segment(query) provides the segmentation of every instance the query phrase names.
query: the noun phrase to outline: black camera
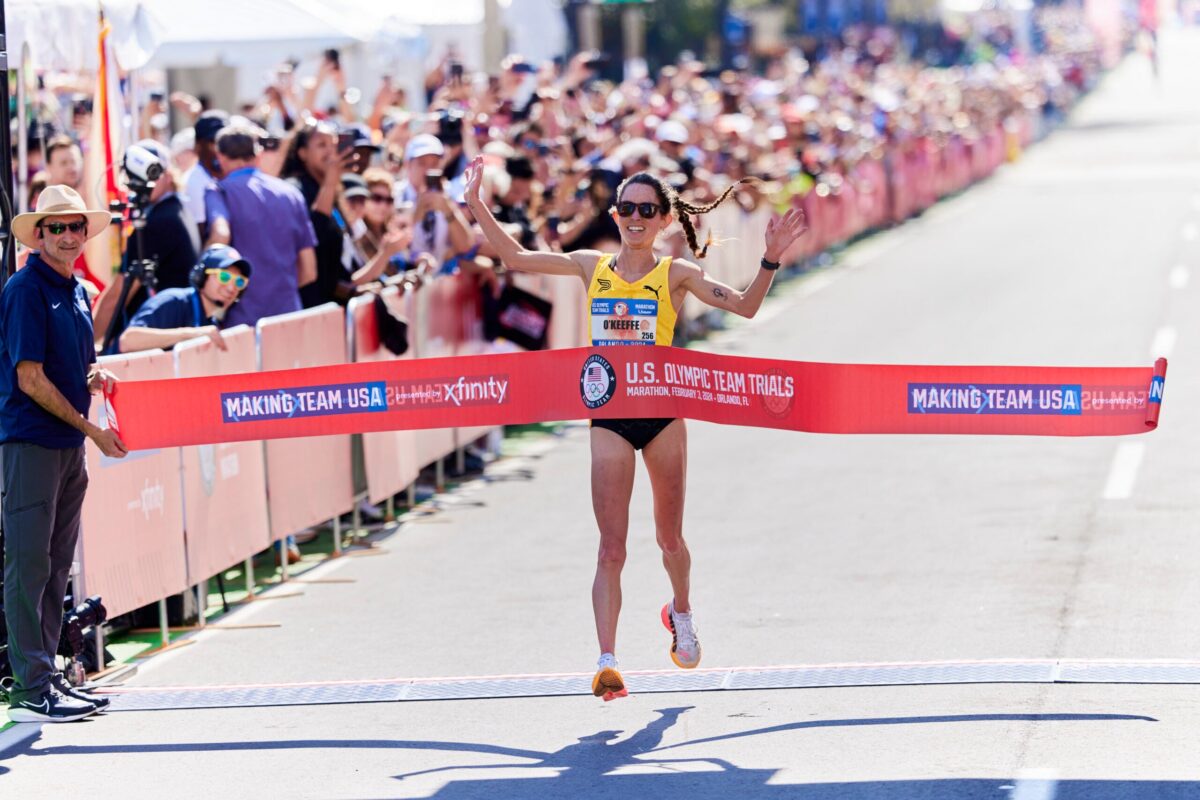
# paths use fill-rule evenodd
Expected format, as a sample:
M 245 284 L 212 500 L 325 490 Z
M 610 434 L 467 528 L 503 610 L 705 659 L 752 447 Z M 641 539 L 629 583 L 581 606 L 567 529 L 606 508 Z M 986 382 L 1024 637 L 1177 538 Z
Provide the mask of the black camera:
M 458 110 L 447 110 L 439 113 L 438 122 L 437 138 L 446 146 L 455 146 L 461 144 L 463 139 L 463 115 Z

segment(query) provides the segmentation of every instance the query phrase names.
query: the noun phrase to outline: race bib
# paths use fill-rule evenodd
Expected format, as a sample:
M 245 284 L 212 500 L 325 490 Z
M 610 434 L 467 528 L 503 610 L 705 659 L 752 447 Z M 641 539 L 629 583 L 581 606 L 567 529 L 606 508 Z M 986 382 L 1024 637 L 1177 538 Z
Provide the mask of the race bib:
M 656 345 L 658 302 L 654 300 L 613 298 L 596 298 L 591 301 L 591 337 L 593 346 L 618 345 Z

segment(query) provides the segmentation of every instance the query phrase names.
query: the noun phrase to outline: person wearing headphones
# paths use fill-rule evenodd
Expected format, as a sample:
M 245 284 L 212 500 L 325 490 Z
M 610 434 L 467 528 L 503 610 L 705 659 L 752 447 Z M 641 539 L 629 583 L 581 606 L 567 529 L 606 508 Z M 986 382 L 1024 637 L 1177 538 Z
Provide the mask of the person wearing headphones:
M 190 287 L 185 289 L 173 288 L 158 292 L 141 307 L 117 341 L 115 351 L 124 353 L 157 348 L 167 349 L 185 340 L 206 336 L 220 349 L 227 349 L 220 332 L 226 312 L 239 298 L 249 281 L 252 267 L 233 247 L 218 243 L 206 249 L 190 274 Z

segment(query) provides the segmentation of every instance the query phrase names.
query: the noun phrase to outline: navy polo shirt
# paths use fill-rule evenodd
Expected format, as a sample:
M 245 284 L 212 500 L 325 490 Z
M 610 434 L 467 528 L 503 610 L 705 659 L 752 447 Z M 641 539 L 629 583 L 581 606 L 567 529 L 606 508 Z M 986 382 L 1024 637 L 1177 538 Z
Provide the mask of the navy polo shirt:
M 46 376 L 72 406 L 84 416 L 88 414 L 91 398 L 87 385 L 89 366 L 95 361 L 94 332 L 87 294 L 75 277 L 66 278 L 42 261 L 38 252 L 32 252 L 26 266 L 9 279 L 0 295 L 0 443 L 27 442 L 58 450 L 82 446 L 85 434 L 48 412 L 19 388 L 16 364 L 22 361 L 40 362 Z
M 137 327 L 157 329 L 168 329 L 186 327 L 198 327 L 204 324 L 202 305 L 197 291 L 193 288 L 171 288 L 160 291 L 146 301 L 130 320 L 126 329 Z M 119 347 L 114 347 L 114 351 L 119 352 Z

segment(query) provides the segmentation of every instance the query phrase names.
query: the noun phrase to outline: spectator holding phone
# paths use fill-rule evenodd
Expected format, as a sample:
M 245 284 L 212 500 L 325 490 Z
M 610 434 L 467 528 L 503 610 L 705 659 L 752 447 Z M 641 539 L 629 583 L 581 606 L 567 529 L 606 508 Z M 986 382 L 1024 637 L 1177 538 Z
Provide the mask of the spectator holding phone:
M 316 281 L 299 289 L 304 308 L 314 307 L 330 301 L 346 303 L 354 292 L 351 276 L 362 265 L 356 262 L 355 248 L 346 246 L 348 232 L 343 225 L 344 221 L 337 209 L 341 187 L 341 175 L 354 159 L 352 133 L 341 138 L 329 123 L 311 120 L 293 134 L 284 161 L 281 176 L 301 192 L 317 239 L 315 251 L 317 272 Z
M 399 203 L 412 204 L 415 225 L 412 254 L 429 253 L 440 262 L 469 251 L 474 245 L 471 231 L 460 209 L 448 198 L 443 190 L 442 160 L 446 151 L 441 141 L 433 134 L 420 134 L 409 141 L 405 153 L 405 179 L 398 187 L 396 194 Z

